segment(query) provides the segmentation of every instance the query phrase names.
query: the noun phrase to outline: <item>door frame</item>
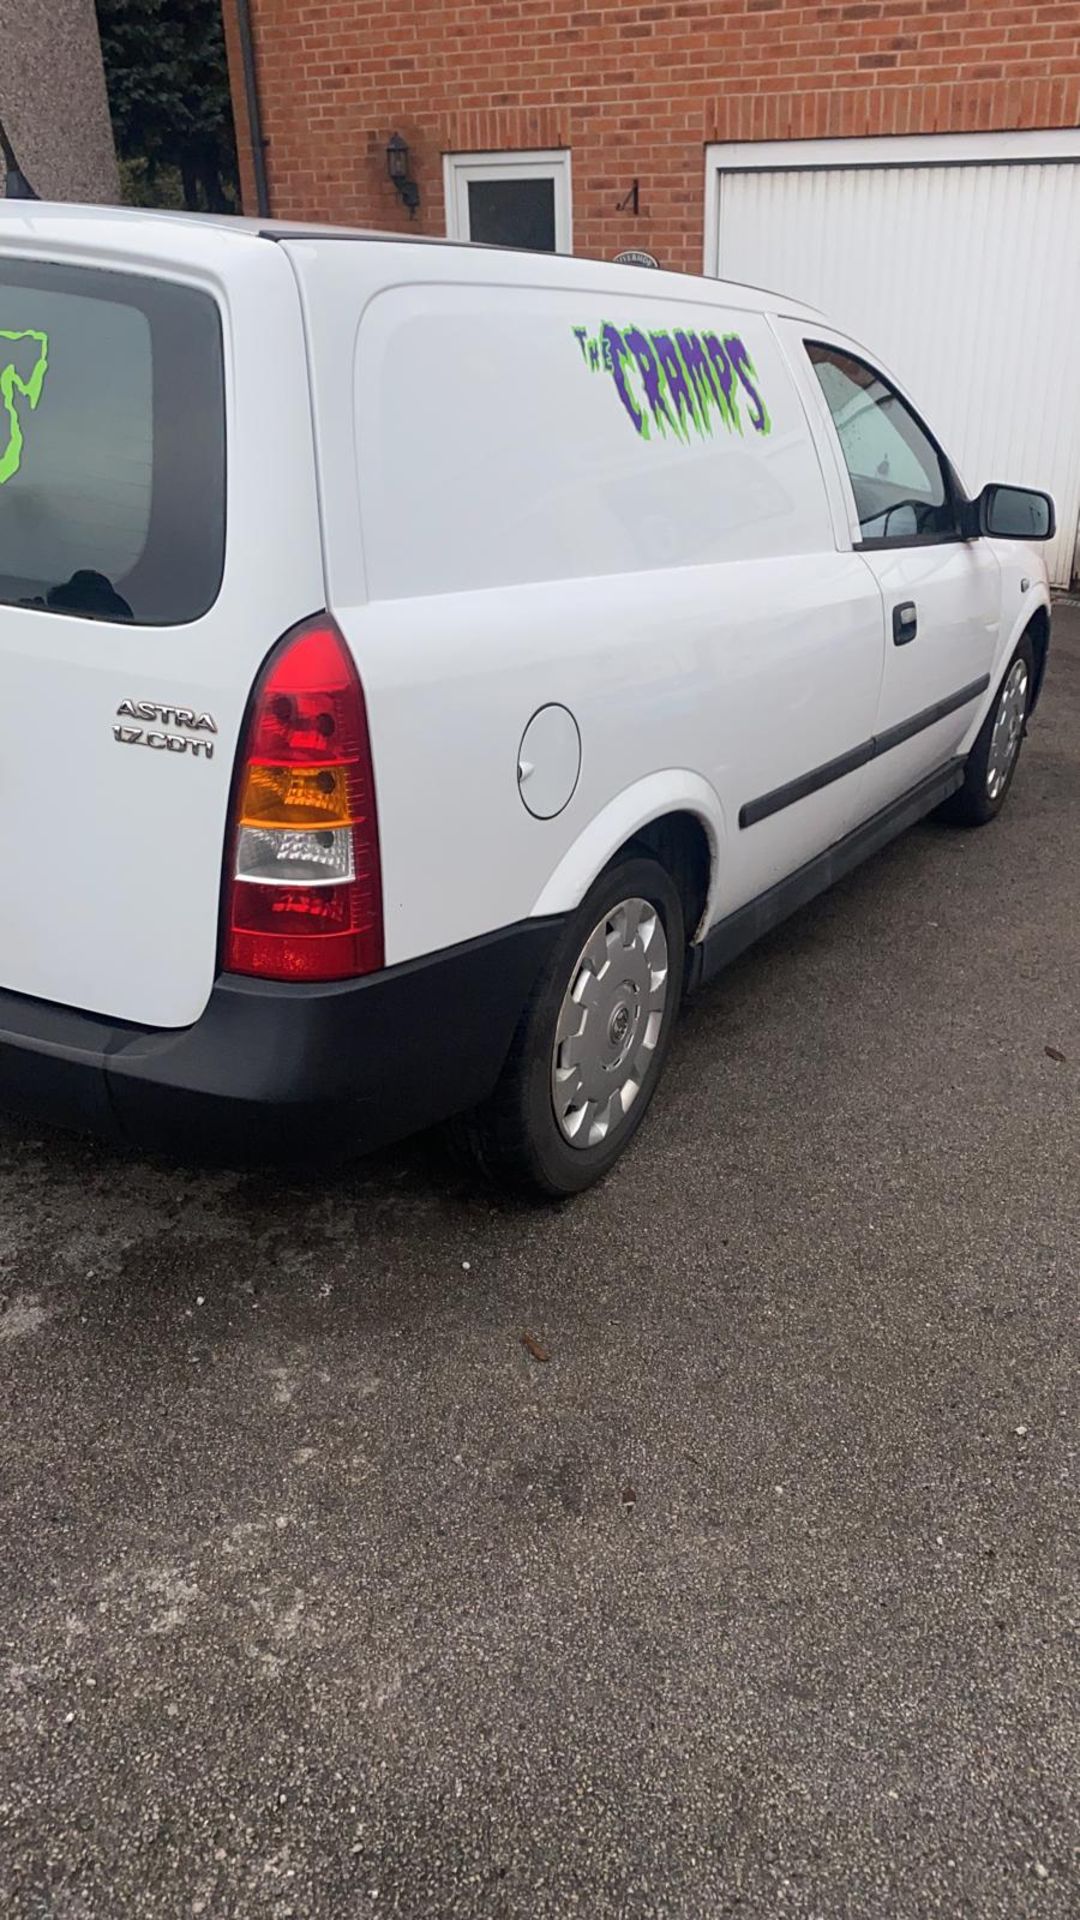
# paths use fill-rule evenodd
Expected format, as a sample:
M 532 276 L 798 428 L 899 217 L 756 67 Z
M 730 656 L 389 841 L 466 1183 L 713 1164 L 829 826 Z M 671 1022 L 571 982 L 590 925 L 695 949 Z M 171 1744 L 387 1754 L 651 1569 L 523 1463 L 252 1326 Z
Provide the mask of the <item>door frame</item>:
M 554 188 L 556 254 L 570 254 L 572 250 L 572 201 L 570 148 L 558 149 L 473 152 L 469 153 L 449 152 L 443 154 L 443 177 L 447 238 L 458 241 L 469 241 L 468 186 L 471 180 L 551 178 Z

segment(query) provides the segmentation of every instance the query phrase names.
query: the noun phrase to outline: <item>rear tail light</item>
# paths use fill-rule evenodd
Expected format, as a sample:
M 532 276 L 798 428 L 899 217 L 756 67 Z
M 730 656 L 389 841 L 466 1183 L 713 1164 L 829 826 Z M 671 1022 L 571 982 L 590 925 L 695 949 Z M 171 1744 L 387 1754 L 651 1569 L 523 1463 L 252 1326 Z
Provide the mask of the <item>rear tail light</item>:
M 255 689 L 241 746 L 226 878 L 224 964 L 229 971 L 283 981 L 329 981 L 369 973 L 384 965 L 381 881 L 373 770 L 364 697 L 352 658 L 335 624 L 326 616 L 288 634 L 271 657 Z

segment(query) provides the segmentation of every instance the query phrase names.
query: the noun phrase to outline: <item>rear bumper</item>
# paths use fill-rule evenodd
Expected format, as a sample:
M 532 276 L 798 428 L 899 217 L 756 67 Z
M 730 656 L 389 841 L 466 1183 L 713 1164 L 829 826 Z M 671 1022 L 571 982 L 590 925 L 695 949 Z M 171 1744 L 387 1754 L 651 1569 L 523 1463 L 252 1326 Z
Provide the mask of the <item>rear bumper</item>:
M 89 1131 L 124 1145 L 231 1161 L 271 1160 L 366 1151 L 475 1106 L 490 1093 L 504 1064 L 517 1022 L 560 928 L 558 919 L 525 922 L 484 938 L 353 981 L 323 986 L 293 986 L 222 975 L 196 1025 L 177 1031 L 152 1032 L 0 990 L 0 1107 L 54 1124 Z

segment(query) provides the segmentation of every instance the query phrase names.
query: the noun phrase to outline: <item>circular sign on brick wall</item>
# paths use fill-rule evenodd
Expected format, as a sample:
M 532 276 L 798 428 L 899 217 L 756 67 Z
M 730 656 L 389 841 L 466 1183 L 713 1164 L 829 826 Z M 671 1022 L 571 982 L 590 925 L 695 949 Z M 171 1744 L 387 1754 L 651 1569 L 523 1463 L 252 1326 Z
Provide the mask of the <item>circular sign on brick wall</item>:
M 646 251 L 637 249 L 631 249 L 619 253 L 614 258 L 613 263 L 657 269 L 659 264 L 656 258 Z

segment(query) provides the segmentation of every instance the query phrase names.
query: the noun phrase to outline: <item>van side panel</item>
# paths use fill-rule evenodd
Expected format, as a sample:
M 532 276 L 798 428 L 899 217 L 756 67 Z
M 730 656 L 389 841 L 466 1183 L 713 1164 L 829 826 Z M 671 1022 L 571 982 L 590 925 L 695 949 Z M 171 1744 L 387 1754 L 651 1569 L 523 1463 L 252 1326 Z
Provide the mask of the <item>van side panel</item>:
M 293 248 L 309 321 L 331 605 L 354 649 L 368 697 L 378 787 L 389 961 L 405 960 L 551 909 L 555 874 L 581 871 L 571 852 L 627 789 L 682 769 L 718 852 L 712 914 L 728 913 L 846 831 L 856 808 L 858 772 L 834 782 L 782 816 L 739 827 L 742 806 L 867 738 L 880 680 L 883 640 L 880 596 L 855 556 L 838 554 L 820 469 L 803 410 L 766 314 L 701 282 L 526 256 L 303 245 Z M 566 707 L 581 739 L 578 779 L 561 810 L 541 819 L 529 810 L 523 734 L 540 707 Z
M 832 530 L 803 417 L 765 317 L 634 297 L 608 312 L 604 296 L 512 287 L 423 285 L 388 289 L 367 306 L 357 342 L 356 412 L 361 521 L 371 599 L 414 597 L 599 575 L 632 574 L 816 551 Z

